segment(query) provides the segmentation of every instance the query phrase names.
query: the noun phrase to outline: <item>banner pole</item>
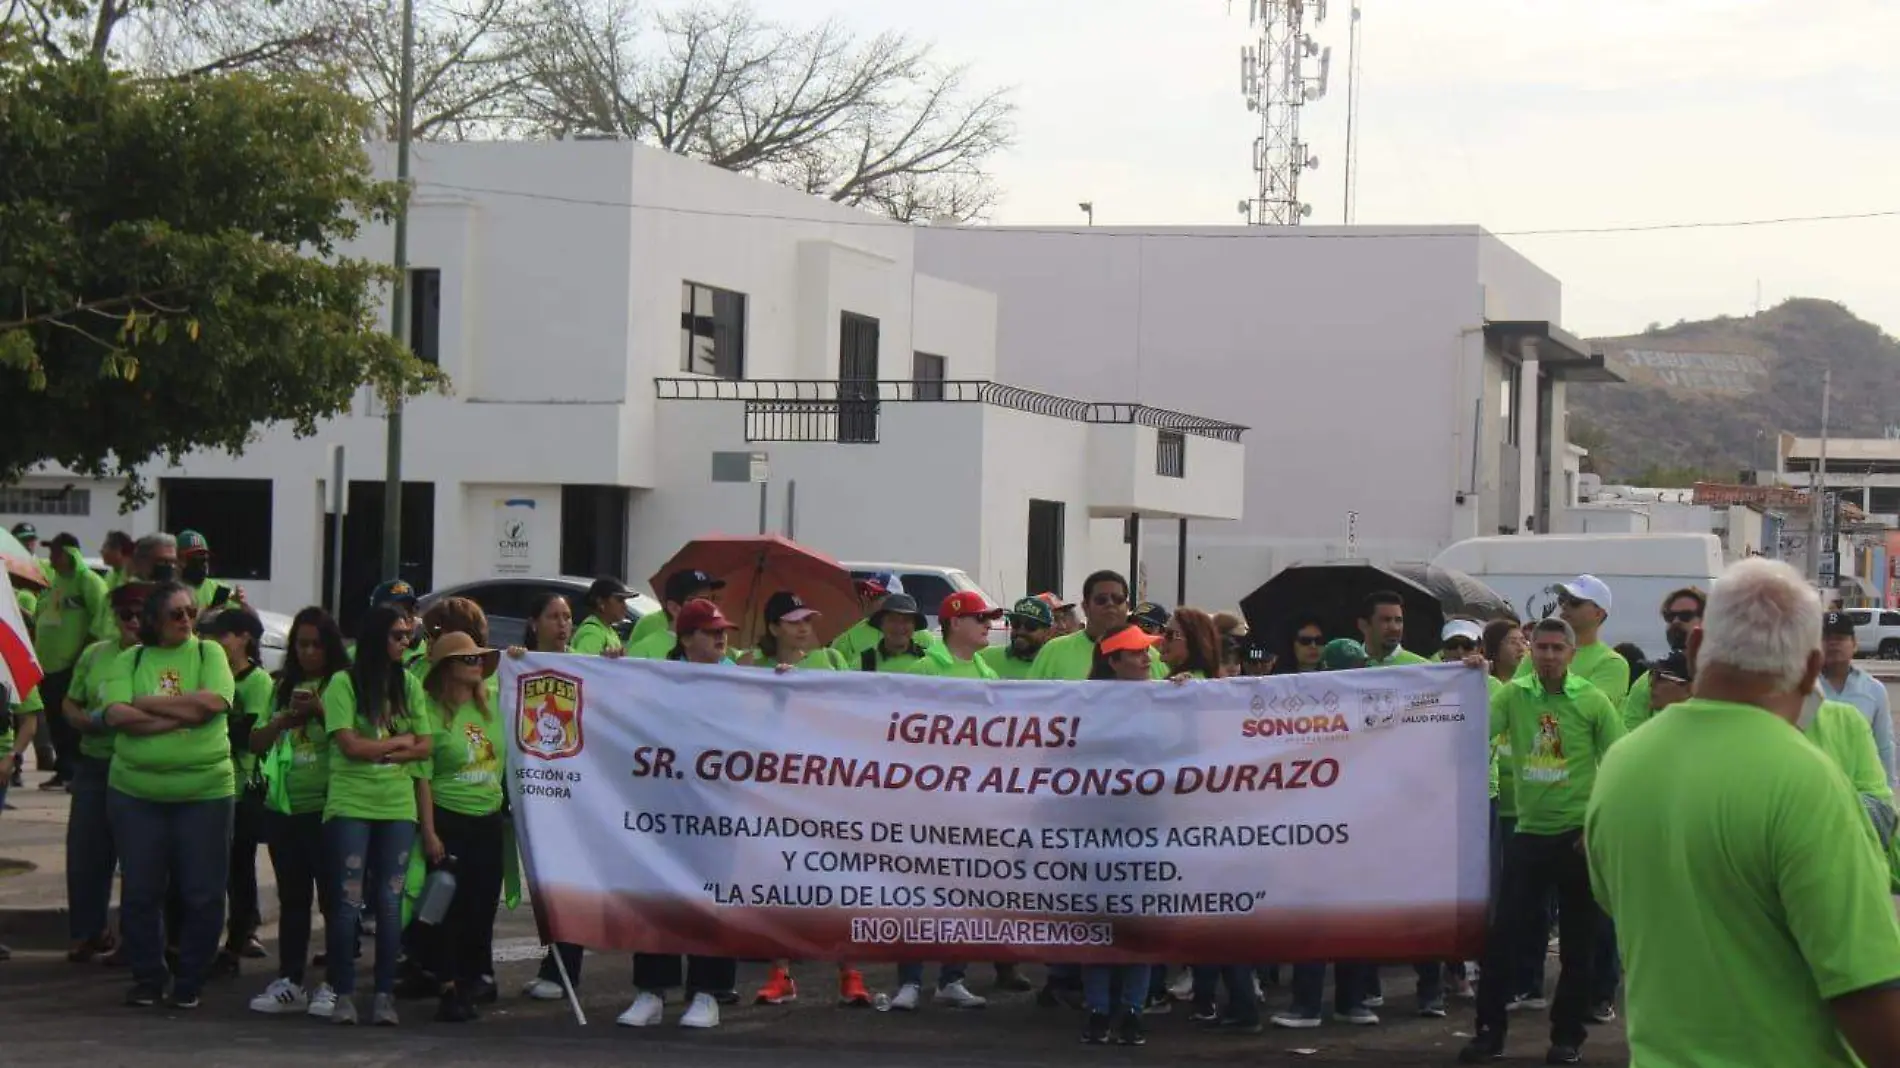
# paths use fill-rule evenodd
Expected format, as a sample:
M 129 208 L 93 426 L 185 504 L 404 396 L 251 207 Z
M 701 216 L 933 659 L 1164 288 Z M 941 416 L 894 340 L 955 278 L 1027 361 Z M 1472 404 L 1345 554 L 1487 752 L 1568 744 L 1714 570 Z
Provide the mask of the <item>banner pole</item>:
M 548 950 L 553 958 L 565 993 L 578 1025 L 587 1026 L 587 1020 L 565 965 L 564 958 L 557 945 L 549 945 Z

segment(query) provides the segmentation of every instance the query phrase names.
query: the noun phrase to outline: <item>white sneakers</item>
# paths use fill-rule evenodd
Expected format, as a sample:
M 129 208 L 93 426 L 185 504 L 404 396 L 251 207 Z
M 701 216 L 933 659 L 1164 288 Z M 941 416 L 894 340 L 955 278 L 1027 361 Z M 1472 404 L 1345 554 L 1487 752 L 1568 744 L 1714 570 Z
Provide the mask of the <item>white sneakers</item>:
M 918 984 L 909 983 L 901 985 L 895 996 L 890 999 L 889 1008 L 894 1011 L 915 1011 L 918 1007 L 920 1000 L 920 988 Z
M 530 999 L 541 1001 L 556 1001 L 564 999 L 565 993 L 560 984 L 541 978 L 536 978 L 527 984 L 523 989 L 523 995 Z
M 338 997 L 332 987 L 327 982 L 319 985 L 309 996 L 307 1012 L 311 1017 L 326 1019 L 330 1018 L 335 1009 Z
M 1194 983 L 1192 970 L 1183 970 L 1168 988 L 1169 995 L 1176 1001 L 1190 1001 L 1193 996 Z
M 250 1010 L 258 1013 L 273 1014 L 305 1013 L 309 1010 L 310 1000 L 301 986 L 284 978 L 278 978 L 249 1002 Z
M 988 1000 L 969 991 L 962 980 L 939 987 L 934 996 L 934 1001 L 939 1004 L 962 1009 L 984 1008 Z
M 658 1025 L 663 1019 L 665 1002 L 657 995 L 642 991 L 627 1010 L 617 1018 L 617 1024 L 626 1027 L 646 1027 Z M 718 1027 L 720 1023 L 719 1005 L 710 994 L 696 994 L 678 1023 L 682 1028 L 707 1029 Z

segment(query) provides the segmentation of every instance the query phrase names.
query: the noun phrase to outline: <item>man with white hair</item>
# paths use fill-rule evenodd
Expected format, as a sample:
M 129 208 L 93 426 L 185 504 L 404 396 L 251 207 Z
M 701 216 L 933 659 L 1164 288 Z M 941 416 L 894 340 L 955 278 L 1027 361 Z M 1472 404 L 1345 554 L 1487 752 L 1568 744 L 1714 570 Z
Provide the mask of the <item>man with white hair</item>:
M 1587 815 L 1585 836 L 1595 894 L 1615 917 L 1625 966 L 1631 1061 L 1654 1068 L 1695 1065 L 1895 1068 L 1900 1065 L 1900 931 L 1875 833 L 1853 788 L 1826 754 L 1795 730 L 1821 670 L 1822 606 L 1803 576 L 1783 563 L 1753 558 L 1732 566 L 1712 588 L 1702 626 L 1689 637 L 1694 696 L 1666 708 L 1617 746 L 1604 763 Z

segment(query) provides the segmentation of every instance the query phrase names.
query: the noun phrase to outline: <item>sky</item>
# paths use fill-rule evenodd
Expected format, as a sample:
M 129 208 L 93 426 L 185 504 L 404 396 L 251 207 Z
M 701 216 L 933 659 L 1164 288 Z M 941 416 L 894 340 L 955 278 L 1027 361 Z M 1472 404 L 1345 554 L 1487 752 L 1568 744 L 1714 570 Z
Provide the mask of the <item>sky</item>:
M 1480 224 L 1493 232 L 1771 218 L 1900 210 L 1900 63 L 1900 5 L 1887 0 L 1362 0 L 1357 224 Z M 1082 223 L 1078 201 L 1093 201 L 1097 225 L 1239 223 L 1236 204 L 1256 190 L 1249 156 L 1258 125 L 1239 94 L 1240 48 L 1254 41 L 1243 0 L 753 0 L 762 15 L 807 24 L 833 17 L 867 33 L 898 29 L 936 44 L 943 59 L 968 64 L 978 81 L 1013 87 L 1019 108 L 1016 144 L 994 168 L 1005 196 L 990 221 L 1017 225 Z M 1900 335 L 1900 214 L 1882 219 L 1632 234 L 1522 236 L 1506 240 L 1564 283 L 1566 328 L 1588 337 L 1637 332 L 1649 323 L 1745 314 L 1792 296 L 1831 298 Z M 1302 130 L 1322 166 L 1301 181 L 1315 224 L 1342 221 L 1349 0 L 1333 0 L 1314 37 L 1335 49 L 1331 93 L 1303 110 Z

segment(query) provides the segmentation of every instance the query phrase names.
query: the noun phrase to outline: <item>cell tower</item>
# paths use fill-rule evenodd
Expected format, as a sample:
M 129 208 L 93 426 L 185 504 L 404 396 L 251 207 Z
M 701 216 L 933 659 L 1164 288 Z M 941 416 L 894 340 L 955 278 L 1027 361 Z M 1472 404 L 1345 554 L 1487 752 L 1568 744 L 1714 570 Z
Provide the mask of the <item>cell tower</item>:
M 1254 225 L 1294 226 L 1311 213 L 1311 207 L 1300 200 L 1298 188 L 1301 172 L 1318 168 L 1319 162 L 1300 138 L 1300 108 L 1326 95 L 1331 49 L 1321 47 L 1308 31 L 1308 16 L 1315 28 L 1326 18 L 1326 0 L 1248 0 L 1250 27 L 1259 30 L 1259 42 L 1242 49 L 1242 90 L 1248 110 L 1257 112 L 1261 123 L 1253 148 L 1253 165 L 1258 177 L 1258 195 L 1240 203 L 1240 209 Z M 1317 70 L 1309 76 L 1309 61 L 1315 60 Z

